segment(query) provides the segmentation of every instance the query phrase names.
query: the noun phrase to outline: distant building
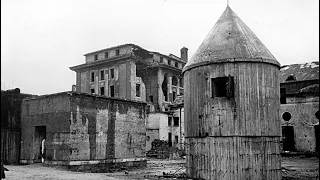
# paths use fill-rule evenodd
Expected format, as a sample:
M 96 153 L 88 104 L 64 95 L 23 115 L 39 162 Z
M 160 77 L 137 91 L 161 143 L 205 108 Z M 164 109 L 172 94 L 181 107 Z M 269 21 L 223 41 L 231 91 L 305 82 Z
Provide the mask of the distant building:
M 280 80 L 280 91 L 281 95 L 280 99 L 281 105 L 280 113 L 282 129 L 283 150 L 286 151 L 311 152 L 319 152 L 320 145 L 319 142 L 319 62 L 308 62 L 310 63 L 285 65 L 281 67 Z
M 148 104 L 148 116 L 146 121 L 147 133 L 147 139 L 146 150 L 151 150 L 151 143 L 154 139 L 167 140 L 171 146 L 178 146 L 183 140 L 183 133 L 181 133 L 181 123 L 183 123 L 183 109 L 178 109 L 174 112 L 170 111 L 169 105 L 173 103 L 177 96 L 183 94 L 183 78 L 181 75 L 182 69 L 186 63 L 188 58 L 188 49 L 184 47 L 181 50 L 181 58 L 172 54 L 166 55 L 156 52 L 146 50 L 134 44 L 125 44 L 92 52 L 85 54 L 85 63 L 75 66 L 69 68 L 76 72 L 76 92 L 86 93 L 109 97 L 114 97 L 145 102 Z

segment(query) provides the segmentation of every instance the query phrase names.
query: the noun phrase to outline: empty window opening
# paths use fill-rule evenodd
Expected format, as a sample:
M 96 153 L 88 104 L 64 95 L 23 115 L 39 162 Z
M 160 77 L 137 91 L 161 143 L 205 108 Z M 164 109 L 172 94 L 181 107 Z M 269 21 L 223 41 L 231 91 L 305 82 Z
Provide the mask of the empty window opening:
M 113 97 L 115 96 L 114 90 L 114 86 L 112 86 L 114 85 L 110 86 L 110 96 Z
M 140 97 L 141 96 L 140 91 L 140 84 L 136 84 L 136 97 Z
M 230 98 L 234 97 L 234 84 L 233 77 L 229 76 L 228 77 L 224 77 L 212 78 L 212 82 L 211 80 L 212 86 L 212 97 L 226 97 Z
M 100 95 L 105 95 L 105 88 L 104 87 L 100 87 Z
M 153 96 L 149 96 L 150 103 L 151 102 L 153 102 Z
M 100 72 L 100 80 L 104 80 L 105 78 L 104 79 L 105 73 L 104 69 L 103 71 L 102 69 Z
M 175 100 L 177 95 L 175 94 L 177 94 L 174 90 L 172 94 L 173 96 L 173 102 Z
M 179 138 L 176 134 L 175 139 L 175 143 L 179 143 Z
M 283 147 L 283 151 L 295 151 L 295 146 L 294 135 L 294 131 L 293 126 L 282 126 L 282 135 Z
M 171 126 L 172 124 L 172 117 L 168 117 L 168 126 Z
M 172 84 L 173 86 L 177 86 L 178 85 L 178 81 L 176 77 L 174 75 L 172 78 Z
M 95 89 L 92 88 L 91 90 L 91 94 L 95 94 Z
M 120 53 L 120 50 L 118 48 L 116 51 L 116 55 L 117 57 Z
M 94 55 L 94 59 L 95 61 L 98 60 L 98 55 Z
M 168 65 L 171 65 L 171 60 L 168 59 Z
M 296 77 L 292 74 L 290 75 L 289 75 L 285 81 L 296 81 Z
M 286 121 L 289 121 L 290 120 L 292 116 L 291 117 L 291 113 L 287 112 L 285 112 L 282 114 L 282 118 Z
M 168 141 L 169 147 L 172 147 L 172 133 L 168 133 Z
M 168 101 L 168 94 L 167 79 L 167 74 L 165 74 L 164 77 L 164 79 L 162 83 L 162 90 L 164 95 L 165 101 Z
M 180 82 L 179 86 L 183 88 L 183 78 L 181 76 L 180 81 Z
M 110 69 L 110 74 L 111 78 L 112 78 L 116 77 L 114 75 L 114 68 Z
M 178 67 L 178 62 L 175 62 L 175 67 L 179 68 Z
M 175 126 L 179 126 L 179 117 L 173 117 L 174 123 L 173 125 Z
M 280 88 L 280 103 L 282 104 L 286 104 L 286 88 Z
M 105 58 L 108 58 L 109 54 L 108 56 L 108 52 L 105 52 Z
M 91 72 L 91 82 L 94 82 L 95 78 L 95 73 L 93 72 Z
M 163 57 L 160 57 L 160 63 L 163 63 Z

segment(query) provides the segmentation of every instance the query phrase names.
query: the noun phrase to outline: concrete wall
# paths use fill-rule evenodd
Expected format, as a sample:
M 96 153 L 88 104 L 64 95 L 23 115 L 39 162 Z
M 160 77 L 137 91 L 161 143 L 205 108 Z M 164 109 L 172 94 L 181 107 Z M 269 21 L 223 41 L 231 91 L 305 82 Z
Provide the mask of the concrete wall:
M 304 98 L 296 97 L 287 98 L 287 104 L 281 104 L 280 114 L 281 124 L 282 127 L 287 126 L 293 126 L 294 132 L 294 137 L 295 147 L 296 151 L 305 152 L 315 152 L 316 148 L 316 141 L 315 130 L 314 125 L 319 124 L 319 120 L 315 117 L 315 113 L 319 110 L 319 97 L 308 97 Z M 285 121 L 282 116 L 286 112 L 291 113 L 291 118 L 289 121 Z
M 23 101 L 22 116 L 23 124 L 27 127 L 22 130 L 22 143 L 21 160 L 24 162 L 33 162 L 36 156 L 33 149 L 35 143 L 34 136 L 34 126 L 39 125 L 44 125 L 47 129 L 47 136 L 46 145 L 47 149 L 46 162 L 48 163 L 74 165 L 79 165 L 87 163 L 100 163 L 109 160 L 113 161 L 117 159 L 121 159 L 125 161 L 137 158 L 141 159 L 145 158 L 145 139 L 146 135 L 145 120 L 146 117 L 145 106 L 147 104 L 130 101 L 106 98 L 69 92 L 70 93 L 61 93 Z

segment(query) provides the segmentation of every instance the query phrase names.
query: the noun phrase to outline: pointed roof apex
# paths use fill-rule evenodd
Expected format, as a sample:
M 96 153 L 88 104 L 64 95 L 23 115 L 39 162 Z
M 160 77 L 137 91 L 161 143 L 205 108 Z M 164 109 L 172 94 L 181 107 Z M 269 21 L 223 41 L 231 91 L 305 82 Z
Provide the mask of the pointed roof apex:
M 270 63 L 276 65 L 280 67 L 279 63 L 276 59 L 257 37 L 249 28 L 232 10 L 228 5 L 225 10 L 209 33 L 188 62 L 182 71 L 195 67 L 213 63 L 226 62 L 242 61 L 253 62 L 261 62 Z

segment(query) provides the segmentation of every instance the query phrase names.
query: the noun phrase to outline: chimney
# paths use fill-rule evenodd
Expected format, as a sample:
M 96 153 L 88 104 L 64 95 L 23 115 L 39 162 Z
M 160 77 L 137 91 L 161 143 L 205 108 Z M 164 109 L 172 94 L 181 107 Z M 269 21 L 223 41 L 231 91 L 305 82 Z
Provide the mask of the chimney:
M 188 48 L 184 47 L 183 48 L 182 47 L 180 51 L 181 53 L 181 59 L 182 59 L 187 62 L 188 60 Z

